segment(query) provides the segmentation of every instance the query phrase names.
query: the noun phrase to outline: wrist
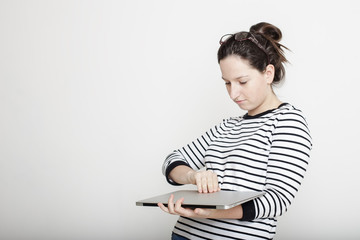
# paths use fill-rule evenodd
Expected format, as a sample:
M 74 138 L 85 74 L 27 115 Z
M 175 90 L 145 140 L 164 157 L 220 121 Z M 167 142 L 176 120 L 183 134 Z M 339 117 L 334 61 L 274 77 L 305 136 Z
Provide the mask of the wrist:
M 187 180 L 189 184 L 194 184 L 194 185 L 196 184 L 195 177 L 194 178 L 195 171 L 192 169 L 191 169 L 187 172 L 186 177 L 187 175 Z
M 210 210 L 208 214 L 207 218 L 220 219 L 240 219 L 243 217 L 243 213 L 242 206 L 240 205 L 237 206 L 229 209 L 208 209 Z

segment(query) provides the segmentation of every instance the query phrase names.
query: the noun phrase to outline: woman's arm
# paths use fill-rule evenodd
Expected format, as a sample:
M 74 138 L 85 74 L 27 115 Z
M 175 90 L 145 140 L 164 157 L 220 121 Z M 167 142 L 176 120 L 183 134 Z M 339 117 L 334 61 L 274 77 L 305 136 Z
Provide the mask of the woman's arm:
M 287 210 L 300 186 L 302 180 L 305 174 L 309 159 L 309 154 L 312 147 L 312 143 L 307 124 L 300 111 L 294 110 L 283 115 L 278 124 L 272 140 L 272 146 L 269 157 L 269 161 L 267 171 L 267 177 L 264 189 L 265 195 L 251 201 L 251 204 L 246 204 L 225 210 L 199 209 L 194 210 L 182 208 L 181 205 L 184 199 L 180 199 L 174 203 L 172 198 L 169 199 L 168 208 L 159 203 L 160 208 L 168 213 L 197 218 L 230 218 L 247 220 L 251 220 L 255 218 L 266 218 L 280 216 Z
M 168 207 L 165 207 L 162 203 L 158 203 L 158 206 L 165 212 L 170 213 L 168 214 L 178 215 L 191 218 L 199 218 L 222 219 L 241 219 L 243 216 L 243 210 L 242 205 L 239 205 L 235 207 L 228 209 L 209 209 L 199 208 L 193 209 L 187 208 L 183 208 L 182 205 L 184 198 L 181 198 L 174 203 L 174 197 L 175 196 L 171 195 L 168 202 Z
M 196 171 L 204 168 L 205 164 L 204 159 L 205 153 L 209 145 L 221 135 L 225 131 L 233 126 L 233 123 L 229 122 L 229 120 L 224 120 L 223 122 L 215 126 L 194 141 L 187 145 L 173 152 L 167 156 L 164 162 L 162 167 L 162 171 L 166 178 L 169 183 L 175 185 L 190 183 L 194 185 L 193 181 L 188 181 L 187 177 L 182 174 L 177 174 L 174 172 L 175 176 L 170 177 L 170 173 L 176 168 L 180 166 L 186 166 Z
M 276 128 L 273 134 L 271 148 L 268 160 L 266 182 L 263 191 L 266 193 L 261 197 L 254 199 L 254 208 L 256 211 L 253 218 L 273 218 L 281 215 L 287 211 L 299 189 L 307 168 L 310 157 L 310 151 L 312 147 L 312 142 L 309 130 L 305 119 L 299 110 L 293 109 L 283 114 L 282 114 L 278 121 Z
M 158 206 L 165 212 L 175 215 L 180 215 L 186 217 L 196 218 L 231 219 L 241 219 L 243 216 L 243 210 L 241 205 L 234 207 L 230 209 L 207 209 L 199 208 L 193 209 L 187 208 L 183 208 L 182 205 L 184 198 L 180 198 L 174 204 L 174 197 L 175 196 L 171 195 L 168 201 L 168 205 L 166 208 L 162 203 L 158 203 Z M 197 185 L 198 192 L 211 194 L 212 192 L 216 192 L 220 190 L 217 175 L 211 171 L 195 171 L 189 167 L 184 165 L 181 165 L 174 168 L 169 174 L 169 178 L 174 181 L 180 184 L 192 184 Z
M 175 182 L 181 184 L 192 184 L 197 186 L 197 189 L 199 193 L 209 193 L 216 192 L 220 190 L 217 176 L 214 172 L 210 171 L 196 171 L 187 166 L 183 165 L 182 165 L 175 167 L 169 174 L 169 178 Z

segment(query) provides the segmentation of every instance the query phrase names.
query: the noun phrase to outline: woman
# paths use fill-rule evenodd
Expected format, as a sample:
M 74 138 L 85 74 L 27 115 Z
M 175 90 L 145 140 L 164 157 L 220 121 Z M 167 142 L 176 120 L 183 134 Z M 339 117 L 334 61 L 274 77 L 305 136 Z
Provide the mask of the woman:
M 159 202 L 159 207 L 167 213 L 181 215 L 173 231 L 173 239 L 272 239 L 275 234 L 278 216 L 282 215 L 288 208 L 299 188 L 307 167 L 312 146 L 311 138 L 306 121 L 301 111 L 288 103 L 284 103 L 275 95 L 272 86 L 278 83 L 284 78 L 285 72 L 283 64 L 287 61 L 283 53 L 284 46 L 279 43 L 282 37 L 281 31 L 273 25 L 266 23 L 260 23 L 251 27 L 249 32 L 242 32 L 224 35 L 220 41 L 221 46 L 218 51 L 218 59 L 223 79 L 230 97 L 242 109 L 248 112 L 243 116 L 227 119 L 211 129 L 199 138 L 186 146 L 170 154 L 166 159 L 163 166 L 163 172 L 169 182 L 174 185 L 185 184 L 195 184 L 199 192 L 209 194 L 220 190 L 233 191 L 264 191 L 264 195 L 244 204 L 226 210 L 206 209 L 188 209 L 181 206 L 184 199 L 180 199 L 175 202 L 172 195 L 169 200 L 167 208 Z

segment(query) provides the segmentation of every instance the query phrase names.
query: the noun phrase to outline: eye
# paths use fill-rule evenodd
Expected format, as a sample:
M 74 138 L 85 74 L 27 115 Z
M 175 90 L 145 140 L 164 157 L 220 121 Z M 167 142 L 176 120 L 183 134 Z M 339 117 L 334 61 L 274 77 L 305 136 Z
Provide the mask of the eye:
M 247 81 L 240 81 L 240 84 L 243 85 L 247 83 Z
M 232 83 L 228 82 L 225 82 L 225 85 L 230 85 Z

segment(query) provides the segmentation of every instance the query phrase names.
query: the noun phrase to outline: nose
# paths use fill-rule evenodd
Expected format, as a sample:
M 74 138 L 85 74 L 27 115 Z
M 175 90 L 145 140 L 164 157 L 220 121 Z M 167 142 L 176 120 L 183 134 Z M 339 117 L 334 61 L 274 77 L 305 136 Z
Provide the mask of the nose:
M 231 84 L 230 88 L 228 90 L 229 95 L 232 100 L 234 101 L 239 98 L 239 97 L 241 94 L 241 88 L 240 84 L 234 83 L 236 84 Z

